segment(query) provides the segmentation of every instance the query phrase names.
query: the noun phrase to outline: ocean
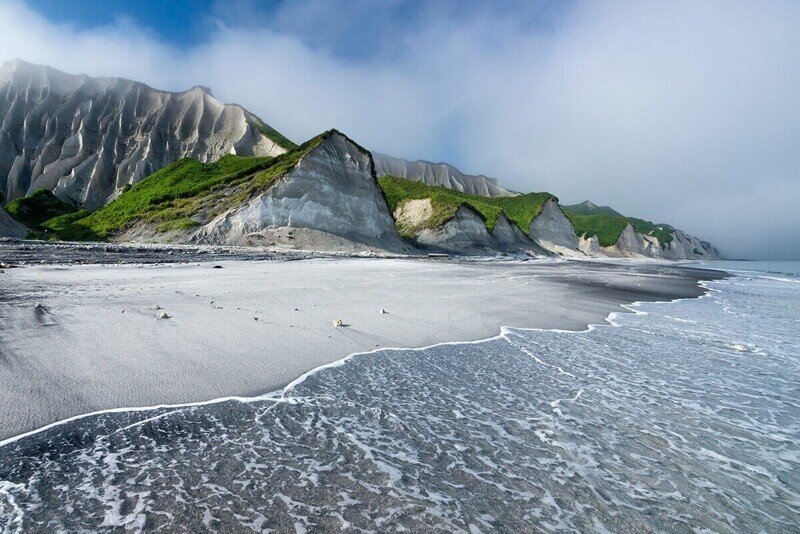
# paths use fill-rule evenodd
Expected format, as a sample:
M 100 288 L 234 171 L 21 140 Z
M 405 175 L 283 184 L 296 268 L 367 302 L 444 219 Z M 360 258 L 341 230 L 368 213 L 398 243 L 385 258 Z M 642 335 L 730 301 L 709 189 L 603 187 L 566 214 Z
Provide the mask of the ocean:
M 0 532 L 108 530 L 316 532 L 320 531 L 503 532 L 799 532 L 800 527 L 800 262 L 711 262 L 706 266 L 732 270 L 734 277 L 705 284 L 710 293 L 699 299 L 633 305 L 609 317 L 610 324 L 578 332 L 506 329 L 495 338 L 472 343 L 443 344 L 423 349 L 378 350 L 308 373 L 279 394 L 180 408 L 108 413 L 81 418 L 0 447 Z

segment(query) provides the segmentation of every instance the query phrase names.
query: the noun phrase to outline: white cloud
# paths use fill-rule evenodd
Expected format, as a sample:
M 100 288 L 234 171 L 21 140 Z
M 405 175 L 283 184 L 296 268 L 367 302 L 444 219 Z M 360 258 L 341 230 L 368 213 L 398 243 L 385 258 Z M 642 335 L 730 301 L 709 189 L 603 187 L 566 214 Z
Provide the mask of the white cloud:
M 284 6 L 273 29 L 218 25 L 204 44 L 186 50 L 167 45 L 127 20 L 88 31 L 46 20 L 21 3 L 0 1 L 0 48 L 3 56 L 53 65 L 68 71 L 135 78 L 160 88 L 176 90 L 199 84 L 210 86 L 221 100 L 240 102 L 298 142 L 332 126 L 341 129 L 366 146 L 405 157 L 449 159 L 464 170 L 498 176 L 506 186 L 522 190 L 549 190 L 566 201 L 595 200 L 630 214 L 673 223 L 718 244 L 731 254 L 799 255 L 800 149 L 800 4 L 795 2 L 611 2 L 578 4 L 545 29 L 523 23 L 513 9 L 468 11 L 454 18 L 452 3 L 440 9 L 430 7 L 412 23 L 392 22 L 370 14 L 373 4 L 360 2 L 336 13 L 328 3 L 310 0 Z M 381 35 L 374 55 L 350 59 L 324 43 L 348 36 L 348 24 L 369 24 L 372 19 L 382 32 L 395 31 L 390 40 Z

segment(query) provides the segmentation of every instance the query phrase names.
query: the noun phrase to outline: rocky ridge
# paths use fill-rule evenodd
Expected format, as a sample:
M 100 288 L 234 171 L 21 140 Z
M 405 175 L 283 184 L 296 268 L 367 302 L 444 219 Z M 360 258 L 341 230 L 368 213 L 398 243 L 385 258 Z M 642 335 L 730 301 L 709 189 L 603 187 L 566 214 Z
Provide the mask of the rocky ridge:
M 144 84 L 119 78 L 95 78 L 84 75 L 71 75 L 54 69 L 17 60 L 5 63 L 0 68 L 0 109 L 3 113 L 0 125 L 0 190 L 9 201 L 41 189 L 51 190 L 61 199 L 89 209 L 96 209 L 110 201 L 125 187 L 134 184 L 155 171 L 185 156 L 205 162 L 212 161 L 226 154 L 273 156 L 286 152 L 293 145 L 239 105 L 222 104 L 213 97 L 208 89 L 200 87 L 177 93 L 156 90 Z
M 483 175 L 470 175 L 463 173 L 452 165 L 445 163 L 435 163 L 422 160 L 410 161 L 378 153 L 373 153 L 377 176 L 390 175 L 422 182 L 428 185 L 445 187 L 470 194 L 488 197 L 504 197 L 518 195 L 515 192 L 502 188 L 496 179 L 487 177 Z
M 466 254 L 482 254 L 513 251 L 533 255 L 640 257 L 674 259 L 719 257 L 719 253 L 712 245 L 666 225 L 644 236 L 629 222 L 612 246 L 603 246 L 590 232 L 579 236 L 564 208 L 587 214 L 599 213 L 626 220 L 618 211 L 588 202 L 562 208 L 551 194 L 550 199 L 527 213 L 534 219 L 521 218 L 519 211 L 497 214 L 498 204 L 517 211 L 530 195 L 521 195 L 500 186 L 496 180 L 482 175 L 466 175 L 449 164 L 404 160 L 367 151 L 339 132 L 331 131 L 320 137 L 320 142 L 299 156 L 294 144 L 240 106 L 219 103 L 207 88 L 197 87 L 178 93 L 160 91 L 130 80 L 69 75 L 51 68 L 15 61 L 0 67 L 0 191 L 7 201 L 25 197 L 42 188 L 70 204 L 93 212 L 113 204 L 116 198 L 153 173 L 187 157 L 203 163 L 222 161 L 223 155 L 267 156 L 252 172 L 277 167 L 269 157 L 293 154 L 301 158 L 267 187 L 249 187 L 247 174 L 223 181 L 198 202 L 193 214 L 179 196 L 172 198 L 169 208 L 184 209 L 181 216 L 156 225 L 157 213 L 107 233 L 73 232 L 77 239 L 99 239 L 241 245 L 275 245 L 316 250 L 380 250 L 414 252 L 409 242 L 424 249 Z M 403 201 L 392 214 L 376 177 L 386 174 L 493 200 L 490 225 L 481 213 L 464 202 L 451 204 L 446 219 L 434 219 L 430 199 L 416 198 Z M 0 236 L 23 237 L 27 229 L 0 208 Z M 75 220 L 48 226 L 55 234 L 85 215 L 75 214 Z M 670 233 L 665 243 L 658 240 L 668 229 Z M 194 174 L 182 178 L 193 183 Z
M 338 131 L 325 133 L 319 144 L 309 150 L 292 169 L 279 178 L 265 191 L 251 198 L 243 205 L 232 208 L 206 224 L 192 236 L 191 241 L 198 243 L 237 245 L 289 244 L 298 248 L 336 249 L 354 244 L 369 249 L 410 252 L 411 248 L 400 237 L 375 176 L 371 154 Z

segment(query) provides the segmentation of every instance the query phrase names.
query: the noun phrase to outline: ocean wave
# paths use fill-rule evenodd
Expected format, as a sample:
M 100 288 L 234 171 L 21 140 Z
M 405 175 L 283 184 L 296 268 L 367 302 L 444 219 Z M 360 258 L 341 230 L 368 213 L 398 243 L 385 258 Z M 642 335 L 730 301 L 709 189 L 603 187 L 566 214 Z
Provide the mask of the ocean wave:
M 357 355 L 305 374 L 280 392 L 252 399 L 232 398 L 205 404 L 100 413 L 75 419 L 6 443 L 0 450 L 0 526 L 9 531 L 90 529 L 259 531 L 352 530 L 381 532 L 399 530 L 456 532 L 558 530 L 585 531 L 640 531 L 644 530 L 787 531 L 798 525 L 800 412 L 796 397 L 800 382 L 797 370 L 800 347 L 792 322 L 775 320 L 797 306 L 798 294 L 766 279 L 734 285 L 710 283 L 711 296 L 669 304 L 637 304 L 608 318 L 613 327 L 571 332 L 504 328 L 499 336 L 473 343 L 447 343 L 421 349 L 384 349 Z M 763 348 L 757 359 L 732 347 L 736 345 Z

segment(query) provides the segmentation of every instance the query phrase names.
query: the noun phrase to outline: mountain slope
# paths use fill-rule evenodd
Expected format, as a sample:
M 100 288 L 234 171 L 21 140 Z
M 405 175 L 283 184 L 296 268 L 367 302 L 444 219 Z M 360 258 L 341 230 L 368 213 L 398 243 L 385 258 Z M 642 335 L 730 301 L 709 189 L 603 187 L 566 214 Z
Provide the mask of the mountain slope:
M 625 216 L 606 206 L 598 206 L 588 201 L 582 203 L 564 207 L 564 211 L 574 226 L 576 235 L 580 238 L 579 248 L 588 255 L 627 256 L 640 256 L 673 259 L 706 258 L 719 258 L 719 251 L 714 247 L 667 224 L 656 224 L 646 220 Z
M 298 153 L 297 161 L 267 187 L 250 195 L 247 201 L 228 210 L 208 223 L 193 236 L 194 242 L 248 245 L 291 241 L 297 248 L 332 249 L 379 249 L 397 251 L 411 251 L 398 233 L 376 178 L 371 154 L 338 131 L 331 130 L 313 139 L 297 150 L 286 155 L 294 157 Z
M 54 218 L 39 225 L 43 230 L 60 239 L 183 242 L 248 245 L 280 245 L 321 250 L 409 250 L 397 232 L 376 179 L 370 154 L 341 133 L 332 130 L 318 136 L 291 151 L 276 157 L 245 157 L 228 155 L 213 163 L 202 163 L 186 158 L 160 170 L 124 192 L 116 199 L 93 213 L 83 211 Z
M 8 215 L 34 232 L 27 237 L 46 237 L 47 230 L 42 228 L 41 224 L 53 218 L 58 217 L 77 211 L 75 207 L 60 200 L 52 192 L 45 190 L 38 190 L 29 196 L 11 201 L 5 207 Z
M 50 189 L 61 199 L 88 209 L 97 209 L 119 194 L 123 188 L 182 158 L 189 157 L 204 162 L 214 161 L 229 153 L 247 156 L 276 156 L 294 147 L 292 143 L 239 105 L 222 104 L 213 97 L 208 89 L 197 87 L 178 93 L 159 91 L 137 82 L 115 78 L 94 78 L 84 75 L 72 75 L 47 67 L 15 61 L 2 64 L 0 71 L 0 189 L 8 200 L 19 198 L 39 189 Z
M 716 248 L 673 227 L 623 215 L 609 207 L 586 202 L 562 208 L 551 193 L 521 194 L 502 188 L 495 179 L 462 173 L 448 163 L 411 162 L 380 154 L 373 155 L 334 129 L 297 146 L 241 106 L 218 103 L 207 89 L 198 87 L 179 93 L 159 91 L 130 80 L 69 75 L 51 68 L 15 61 L 0 66 L 0 198 L 10 201 L 0 215 L 0 235 L 87 240 L 146 240 L 254 245 L 279 243 L 297 248 L 410 250 L 399 234 L 415 243 L 456 252 L 515 251 L 569 255 L 641 256 L 673 259 L 718 257 Z
M 468 194 L 441 186 L 430 186 L 421 182 L 393 176 L 382 176 L 379 182 L 397 222 L 398 230 L 402 235 L 418 244 L 454 252 L 474 252 L 482 250 L 509 250 L 513 249 L 538 253 L 543 252 L 526 234 L 531 223 L 539 214 L 546 202 L 558 200 L 548 193 L 531 193 L 510 197 L 491 198 Z
M 13 238 L 24 238 L 29 234 L 28 229 L 14 219 L 7 213 L 3 207 L 0 207 L 0 238 L 8 237 Z
M 409 179 L 421 182 L 431 186 L 441 186 L 469 194 L 487 197 L 508 197 L 518 194 L 499 186 L 497 180 L 483 175 L 466 175 L 448 163 L 434 163 L 422 160 L 409 161 L 377 153 L 373 153 L 376 169 L 376 174 L 380 177 L 386 175 Z
M 605 214 L 609 215 L 622 216 L 620 213 L 608 206 L 599 206 L 587 200 L 578 204 L 562 206 L 563 210 L 574 214 L 585 215 Z

